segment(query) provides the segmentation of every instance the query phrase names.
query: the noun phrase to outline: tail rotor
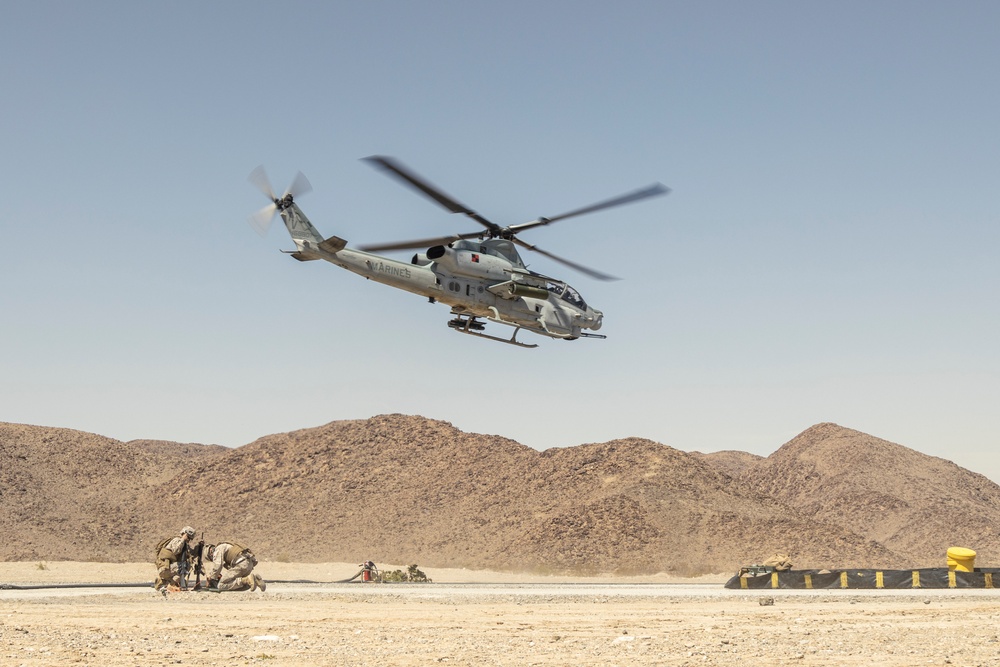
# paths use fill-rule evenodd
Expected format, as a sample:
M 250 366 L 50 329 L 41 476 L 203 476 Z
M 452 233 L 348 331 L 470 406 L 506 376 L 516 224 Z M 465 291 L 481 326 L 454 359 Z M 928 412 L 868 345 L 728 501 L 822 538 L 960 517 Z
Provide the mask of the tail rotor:
M 262 164 L 254 169 L 247 179 L 272 202 L 248 218 L 249 225 L 262 237 L 266 235 L 273 221 L 275 214 L 291 205 L 295 198 L 311 191 L 312 187 L 308 180 L 302 172 L 297 173 L 291 184 L 280 198 L 275 196 L 273 188 Z

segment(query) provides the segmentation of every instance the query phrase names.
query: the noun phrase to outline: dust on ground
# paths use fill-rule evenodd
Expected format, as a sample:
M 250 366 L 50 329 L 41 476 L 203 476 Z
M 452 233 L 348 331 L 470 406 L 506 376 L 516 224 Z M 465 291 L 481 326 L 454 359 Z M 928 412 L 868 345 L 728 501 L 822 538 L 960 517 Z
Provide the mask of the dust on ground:
M 1000 614 L 1000 595 L 993 590 L 940 591 L 731 591 L 722 588 L 727 574 L 683 580 L 663 575 L 648 577 L 553 577 L 468 570 L 421 568 L 435 583 L 304 585 L 272 583 L 279 580 L 339 581 L 356 574 L 358 565 L 346 563 L 304 564 L 264 562 L 257 571 L 272 582 L 265 592 L 158 594 L 150 588 L 0 590 L 0 665 L 197 665 L 679 665 L 1000 665 L 1000 643 L 996 629 Z M 0 563 L 0 584 L 137 583 L 152 579 L 152 564 L 54 563 Z M 380 564 L 383 570 L 407 568 Z

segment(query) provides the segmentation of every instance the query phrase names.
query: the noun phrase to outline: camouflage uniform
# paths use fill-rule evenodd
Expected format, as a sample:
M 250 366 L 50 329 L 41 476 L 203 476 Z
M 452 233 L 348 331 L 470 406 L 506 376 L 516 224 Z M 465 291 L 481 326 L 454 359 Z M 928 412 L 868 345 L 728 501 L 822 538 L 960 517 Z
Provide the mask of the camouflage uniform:
M 158 571 L 158 578 L 154 585 L 158 590 L 169 585 L 180 586 L 179 563 L 187 550 L 189 539 L 193 537 L 194 533 L 192 528 L 189 533 L 185 531 L 190 529 L 185 528 L 180 535 L 171 539 L 161 548 L 157 554 L 156 566 Z
M 208 575 L 210 585 L 216 582 L 219 591 L 265 590 L 266 585 L 260 576 L 252 573 L 257 561 L 251 551 L 241 545 L 224 542 L 214 546 L 214 552 L 210 552 L 211 545 L 207 547 L 204 556 L 212 553 L 211 566 Z

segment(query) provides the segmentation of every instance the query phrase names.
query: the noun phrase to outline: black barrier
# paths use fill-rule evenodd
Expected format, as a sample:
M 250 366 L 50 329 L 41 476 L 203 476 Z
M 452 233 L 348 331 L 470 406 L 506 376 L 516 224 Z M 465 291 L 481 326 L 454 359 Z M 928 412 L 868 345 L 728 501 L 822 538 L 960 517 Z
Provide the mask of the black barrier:
M 931 589 L 954 588 L 992 588 L 1000 586 L 1000 568 L 976 568 L 972 573 L 944 568 L 923 568 L 907 570 L 850 569 L 846 570 L 792 570 L 762 574 L 755 576 L 734 576 L 724 586 L 728 589 L 898 589 L 918 588 Z

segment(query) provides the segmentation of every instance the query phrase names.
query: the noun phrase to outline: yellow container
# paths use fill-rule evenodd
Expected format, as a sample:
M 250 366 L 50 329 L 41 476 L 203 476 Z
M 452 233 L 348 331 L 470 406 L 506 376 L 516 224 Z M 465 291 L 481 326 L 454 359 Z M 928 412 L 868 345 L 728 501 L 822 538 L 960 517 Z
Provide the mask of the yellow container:
M 947 552 L 947 561 L 949 570 L 961 572 L 970 572 L 974 571 L 974 564 L 976 553 L 974 550 L 961 547 L 950 547 Z

